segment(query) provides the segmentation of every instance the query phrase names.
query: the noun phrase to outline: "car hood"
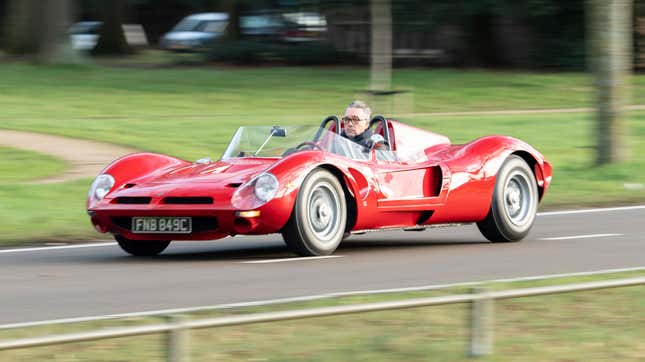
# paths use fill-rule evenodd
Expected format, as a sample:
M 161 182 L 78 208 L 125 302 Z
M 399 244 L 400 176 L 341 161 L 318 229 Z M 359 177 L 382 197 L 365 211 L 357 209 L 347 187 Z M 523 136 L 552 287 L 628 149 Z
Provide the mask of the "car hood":
M 148 184 L 171 184 L 194 183 L 205 183 L 224 186 L 231 184 L 242 184 L 248 181 L 255 176 L 269 168 L 272 164 L 276 162 L 276 159 L 235 159 L 230 161 L 220 161 L 203 164 L 194 163 L 175 166 L 161 170 L 134 183 L 139 185 Z
M 170 196 L 179 197 L 211 196 L 218 195 L 211 206 L 219 208 L 225 208 L 230 207 L 230 197 L 240 186 L 255 176 L 266 171 L 277 159 L 237 159 L 229 162 L 220 161 L 206 164 L 184 164 L 163 169 L 142 178 L 131 180 L 106 196 L 104 202 L 112 203 L 114 199 L 124 197 L 151 197 L 155 200 Z

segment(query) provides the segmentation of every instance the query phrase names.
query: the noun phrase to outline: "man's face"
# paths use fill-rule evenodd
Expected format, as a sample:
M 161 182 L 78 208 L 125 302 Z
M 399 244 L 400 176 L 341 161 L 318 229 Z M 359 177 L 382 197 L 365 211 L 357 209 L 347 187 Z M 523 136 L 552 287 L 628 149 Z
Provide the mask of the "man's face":
M 369 117 L 363 109 L 357 108 L 347 108 L 344 115 L 343 119 L 344 123 L 344 128 L 346 135 L 350 137 L 354 137 L 359 134 L 363 133 L 368 127 L 368 119 Z

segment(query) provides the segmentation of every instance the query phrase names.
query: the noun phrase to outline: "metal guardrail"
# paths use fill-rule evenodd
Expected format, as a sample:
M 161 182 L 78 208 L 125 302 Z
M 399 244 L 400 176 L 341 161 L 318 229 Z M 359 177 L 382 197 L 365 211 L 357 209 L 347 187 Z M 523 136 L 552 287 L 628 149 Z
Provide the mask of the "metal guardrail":
M 360 313 L 463 303 L 471 303 L 470 324 L 470 337 L 468 350 L 469 356 L 480 356 L 492 353 L 492 334 L 493 304 L 495 300 L 555 294 L 630 286 L 645 285 L 645 277 L 553 286 L 528 288 L 500 291 L 488 291 L 476 287 L 471 294 L 464 294 L 393 301 L 286 311 L 261 313 L 237 316 L 231 316 L 189 321 L 177 316 L 171 316 L 168 323 L 131 327 L 112 328 L 95 331 L 0 341 L 0 351 L 113 338 L 161 333 L 167 333 L 167 355 L 169 361 L 185 361 L 188 341 L 187 331 L 194 329 L 231 326 L 289 320 Z

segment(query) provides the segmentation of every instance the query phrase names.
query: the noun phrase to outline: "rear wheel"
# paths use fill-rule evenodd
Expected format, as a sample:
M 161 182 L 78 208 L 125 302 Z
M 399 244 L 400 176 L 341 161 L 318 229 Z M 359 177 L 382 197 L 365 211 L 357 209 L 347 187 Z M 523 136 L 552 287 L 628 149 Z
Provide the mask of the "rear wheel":
M 489 211 L 485 220 L 477 223 L 480 232 L 489 240 L 493 242 L 510 242 L 519 241 L 527 235 L 534 222 L 538 204 L 538 196 L 537 185 L 534 174 L 528 164 L 519 156 L 512 155 L 507 158 L 497 174 L 494 192 Z
M 292 251 L 302 256 L 310 256 L 329 255 L 336 249 L 343 238 L 347 220 L 347 211 L 345 195 L 342 186 L 336 177 L 328 171 L 320 168 L 314 170 L 306 177 L 299 190 L 292 214 L 282 233 L 285 242 Z
M 115 239 L 121 248 L 126 252 L 132 255 L 137 256 L 154 256 L 159 254 L 165 250 L 171 242 L 169 241 L 160 241 L 156 240 L 152 241 L 144 240 L 132 240 L 124 237 L 120 235 L 115 235 Z

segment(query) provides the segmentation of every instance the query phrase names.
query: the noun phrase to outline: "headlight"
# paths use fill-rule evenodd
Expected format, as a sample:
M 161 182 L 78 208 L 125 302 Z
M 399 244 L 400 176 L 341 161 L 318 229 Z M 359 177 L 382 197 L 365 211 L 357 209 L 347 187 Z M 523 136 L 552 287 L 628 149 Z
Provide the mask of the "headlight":
M 111 189 L 115 183 L 115 179 L 111 175 L 107 174 L 103 174 L 96 177 L 90 188 L 88 197 L 98 201 L 105 197 L 105 196 Z
M 277 191 L 279 186 L 278 181 L 276 177 L 270 173 L 265 173 L 256 178 L 254 186 L 254 192 L 257 198 L 263 202 L 267 202 L 272 199 L 275 195 Z

